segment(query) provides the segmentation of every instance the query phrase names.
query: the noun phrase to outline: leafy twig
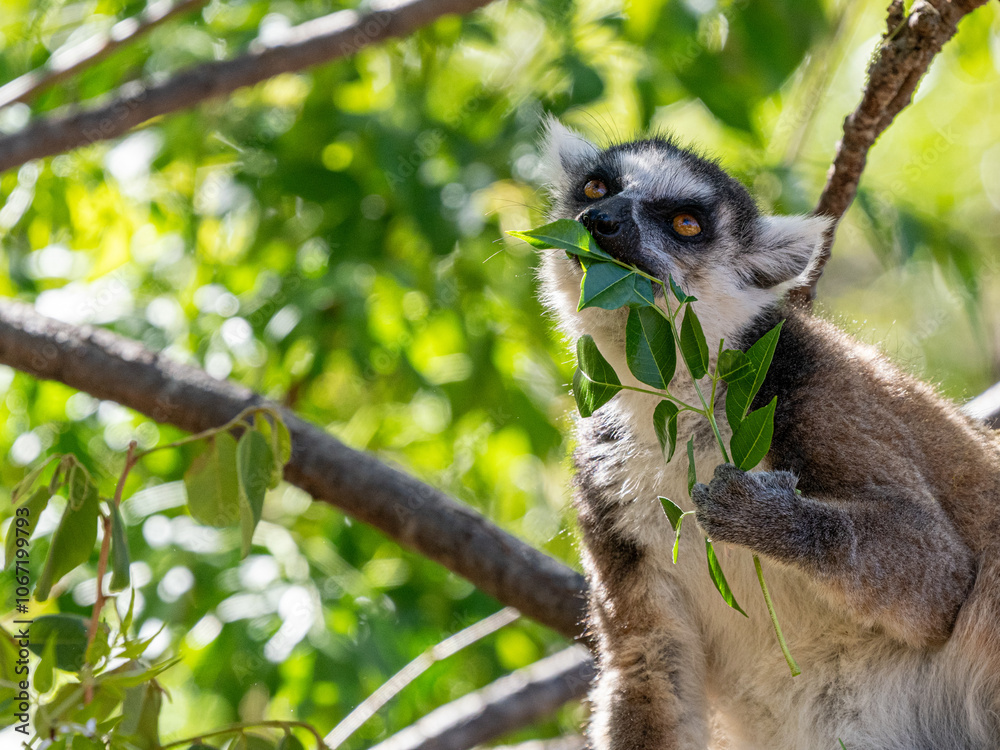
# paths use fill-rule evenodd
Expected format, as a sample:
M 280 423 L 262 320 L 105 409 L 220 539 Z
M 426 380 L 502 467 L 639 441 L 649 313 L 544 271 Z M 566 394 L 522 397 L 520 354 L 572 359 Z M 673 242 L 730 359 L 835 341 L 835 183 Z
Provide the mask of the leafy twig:
M 116 24 L 110 30 L 88 38 L 68 48 L 58 48 L 41 68 L 29 72 L 0 87 L 0 108 L 19 102 L 26 102 L 44 90 L 88 67 L 93 65 L 127 44 L 136 40 L 164 22 L 204 5 L 207 0 L 182 0 L 172 5 L 154 0 L 145 10 L 136 17 L 123 20 Z

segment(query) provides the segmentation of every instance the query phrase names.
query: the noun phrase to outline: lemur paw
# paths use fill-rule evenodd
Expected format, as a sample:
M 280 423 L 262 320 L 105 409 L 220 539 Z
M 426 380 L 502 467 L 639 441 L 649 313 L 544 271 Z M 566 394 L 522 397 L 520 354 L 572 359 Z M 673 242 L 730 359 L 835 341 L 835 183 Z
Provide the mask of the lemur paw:
M 722 464 L 716 468 L 714 477 L 708 485 L 697 483 L 692 490 L 692 498 L 696 507 L 696 520 L 710 539 L 753 547 L 762 529 L 767 526 L 769 514 L 788 511 L 797 501 L 795 491 L 797 479 L 794 474 L 782 471 L 750 473 L 742 471 L 731 464 Z

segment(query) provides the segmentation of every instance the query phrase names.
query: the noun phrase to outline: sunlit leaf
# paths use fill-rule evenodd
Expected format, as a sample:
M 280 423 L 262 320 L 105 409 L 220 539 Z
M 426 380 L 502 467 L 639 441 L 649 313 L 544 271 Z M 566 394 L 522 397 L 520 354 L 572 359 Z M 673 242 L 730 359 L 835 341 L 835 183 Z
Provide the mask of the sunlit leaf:
M 5 569 L 9 569 L 16 556 L 18 547 L 17 537 L 23 538 L 22 549 L 27 549 L 26 544 L 34 530 L 39 517 L 46 507 L 52 496 L 48 486 L 40 486 L 21 505 L 15 513 L 15 517 L 8 528 L 5 544 Z M 24 519 L 23 523 L 19 523 L 18 519 Z
M 573 393 L 581 416 L 588 417 L 601 406 L 611 399 L 621 388 L 621 384 L 613 368 L 601 354 L 591 336 L 585 334 L 577 341 L 577 368 L 573 380 Z
M 38 693 L 46 693 L 53 687 L 53 679 L 56 662 L 56 650 L 57 638 L 51 637 L 44 642 L 40 660 L 35 667 L 33 678 L 33 686 Z
M 675 452 L 677 440 L 677 421 L 679 410 L 675 404 L 667 400 L 662 400 L 654 410 L 653 417 L 654 429 L 666 461 L 669 463 Z
M 265 496 L 274 466 L 274 457 L 268 441 L 258 430 L 247 430 L 240 438 L 237 446 L 236 461 L 239 483 L 240 513 L 242 540 L 242 553 L 244 557 L 249 554 L 254 531 L 260 520 Z
M 240 518 L 239 481 L 236 464 L 236 440 L 229 432 L 222 432 L 209 439 L 205 451 L 197 456 L 184 476 L 189 510 L 192 516 L 202 524 L 218 527 L 230 526 Z
M 709 360 L 709 352 L 706 338 L 699 320 L 692 307 L 688 306 L 685 311 L 680 331 L 680 349 L 693 377 L 697 380 L 704 376 L 707 372 Z
M 751 346 L 746 353 L 750 369 L 743 377 L 728 381 L 725 404 L 727 419 L 734 432 L 738 429 L 739 425 L 764 381 L 774 355 L 783 322 L 783 320 Z
M 70 571 L 86 562 L 92 553 L 97 535 L 97 522 L 99 511 L 99 500 L 96 487 L 79 467 L 75 467 L 67 486 L 69 497 L 62 517 L 52 537 L 45 563 L 35 588 L 35 598 L 41 602 L 48 598 L 52 585 Z
M 581 286 L 581 293 L 578 310 L 593 307 L 612 310 L 627 306 L 644 306 L 653 304 L 653 290 L 651 281 L 637 273 L 616 264 L 599 261 L 583 261 L 585 273 Z
M 278 414 L 269 413 L 266 417 L 260 414 L 256 421 L 256 428 L 270 444 L 274 463 L 273 469 L 268 482 L 268 488 L 272 489 L 278 486 L 282 477 L 285 464 L 291 459 L 291 438 L 288 428 Z
M 722 570 L 717 559 L 712 542 L 706 538 L 706 551 L 710 575 L 716 588 L 726 603 L 731 607 L 745 616 L 747 616 L 743 609 L 739 606 Z
M 743 420 L 733 435 L 730 442 L 730 450 L 733 461 L 737 468 L 746 471 L 756 466 L 766 455 L 770 447 L 774 428 L 774 419 L 777 397 L 773 397 L 768 405 L 752 412 Z
M 162 689 L 154 682 L 147 682 L 126 691 L 123 706 L 124 719 L 119 726 L 119 732 L 140 750 L 152 750 L 159 746 L 158 731 L 158 721 L 162 703 Z
M 669 285 L 676 299 L 682 304 L 697 301 L 696 297 L 686 294 L 675 281 L 671 275 L 668 280 Z
M 564 250 L 571 254 L 586 258 L 600 258 L 611 261 L 613 257 L 599 248 L 590 234 L 582 224 L 576 221 L 567 219 L 561 219 L 533 230 L 525 231 L 511 231 L 507 233 L 512 236 L 521 239 L 534 247 L 541 249 L 554 248 Z
M 752 370 L 751 362 L 745 353 L 738 350 L 727 349 L 721 352 L 717 365 L 716 375 L 720 378 L 728 382 L 736 381 L 751 374 Z
M 669 322 L 660 314 L 655 307 L 634 307 L 630 309 L 626 327 L 626 361 L 631 372 L 639 381 L 658 389 L 666 389 L 673 377 L 676 365 L 676 350 Z

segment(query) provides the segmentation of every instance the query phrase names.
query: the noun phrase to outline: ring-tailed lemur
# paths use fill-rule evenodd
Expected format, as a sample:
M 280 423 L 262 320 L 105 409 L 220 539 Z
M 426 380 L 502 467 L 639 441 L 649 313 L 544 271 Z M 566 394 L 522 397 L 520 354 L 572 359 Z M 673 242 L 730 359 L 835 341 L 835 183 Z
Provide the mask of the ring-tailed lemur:
M 627 390 L 577 425 L 576 502 L 591 590 L 589 627 L 597 639 L 600 675 L 592 693 L 591 742 L 597 750 L 695 749 L 828 750 L 951 750 L 1000 748 L 1000 449 L 994 435 L 964 416 L 926 385 L 894 368 L 882 355 L 824 322 L 782 304 L 783 293 L 809 273 L 828 223 L 822 218 L 762 216 L 745 188 L 718 167 L 667 139 L 651 138 L 600 149 L 553 120 L 545 144 L 553 218 L 580 218 L 602 249 L 664 280 L 671 275 L 696 302 L 707 340 L 745 348 L 784 318 L 773 363 L 753 408 L 778 397 L 773 444 L 760 472 L 746 473 L 719 463 L 717 448 L 701 417 L 681 412 L 680 436 L 695 435 L 697 476 L 715 478 L 688 497 L 686 460 L 665 464 L 650 418 L 658 398 Z M 625 362 L 626 310 L 577 309 L 582 272 L 578 260 L 551 250 L 542 263 L 543 298 L 570 340 L 589 333 L 626 384 L 634 385 Z M 792 678 L 777 646 L 749 553 L 760 554 L 782 627 L 803 674 Z M 722 603 L 707 573 L 701 531 L 716 541 L 717 554 L 748 620 Z M 661 494 L 695 514 L 699 525 L 684 525 L 677 564 L 670 563 L 673 531 L 656 498 Z M 678 373 L 671 390 L 683 396 L 694 387 Z

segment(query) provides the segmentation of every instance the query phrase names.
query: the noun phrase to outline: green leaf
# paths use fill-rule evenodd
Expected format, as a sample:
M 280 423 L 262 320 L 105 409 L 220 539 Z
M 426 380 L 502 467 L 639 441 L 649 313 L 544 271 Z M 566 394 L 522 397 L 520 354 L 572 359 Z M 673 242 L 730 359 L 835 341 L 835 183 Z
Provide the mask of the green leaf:
M 630 309 L 626 327 L 626 359 L 629 369 L 639 381 L 658 389 L 666 389 L 674 375 L 676 364 L 676 350 L 669 322 L 658 311 L 656 307 L 644 306 Z
M 677 505 L 667 498 L 661 496 L 658 498 L 669 521 L 672 528 L 676 530 L 681 518 L 683 511 Z
M 710 575 L 716 588 L 726 603 L 731 607 L 745 616 L 747 615 L 738 604 L 719 564 L 711 541 L 706 538 L 706 551 Z
M 126 691 L 123 706 L 124 719 L 119 726 L 119 732 L 130 739 L 131 743 L 141 750 L 152 750 L 159 746 L 158 731 L 158 719 L 162 704 L 162 689 L 154 682 L 148 682 Z
M 64 671 L 75 672 L 82 668 L 85 662 L 85 652 L 87 644 L 88 627 L 87 622 L 82 616 L 66 614 L 52 614 L 35 617 L 30 632 L 31 636 L 30 651 L 42 657 L 49 641 L 54 641 L 55 666 Z
M 240 518 L 239 482 L 236 465 L 236 440 L 229 432 L 221 432 L 209 439 L 207 450 L 195 458 L 184 477 L 188 500 L 188 507 L 192 516 L 201 523 L 209 526 L 220 527 L 230 526 Z
M 692 435 L 687 444 L 688 470 L 688 491 L 690 496 L 693 487 L 697 482 L 696 469 L 694 453 L 694 439 Z
M 48 465 L 57 459 L 61 461 L 62 457 L 57 454 L 48 457 L 38 466 L 30 472 L 19 482 L 14 487 L 11 493 L 11 502 L 16 507 L 21 500 L 28 494 L 34 484 Z
M 669 463 L 675 453 L 677 438 L 677 422 L 679 410 L 675 404 L 667 400 L 662 400 L 654 410 L 653 419 L 654 430 L 656 434 L 666 461 Z
M 111 550 L 112 576 L 109 587 L 110 591 L 116 592 L 127 588 L 130 582 L 130 556 L 125 525 L 118 507 L 115 502 L 109 503 L 112 529 Z
M 584 335 L 577 341 L 577 356 L 578 366 L 573 379 L 573 391 L 579 412 L 584 417 L 589 417 L 601 406 L 611 399 L 621 388 L 621 384 L 613 368 L 600 353 L 591 335 Z
M 110 672 L 101 675 L 101 682 L 106 685 L 124 689 L 134 687 L 155 678 L 160 674 L 181 661 L 183 657 L 177 656 L 150 667 L 145 667 L 143 663 L 136 660 L 132 660 Z
M 135 599 L 135 590 L 133 589 L 130 596 L 130 600 L 128 609 L 124 618 L 122 619 L 120 631 L 123 636 L 127 637 L 133 620 Z
M 54 671 L 56 659 L 56 644 L 57 640 L 54 638 L 49 638 L 45 643 L 42 652 L 40 662 L 36 665 L 33 680 L 34 689 L 39 693 L 46 693 L 52 688 Z
M 669 285 L 676 299 L 682 304 L 690 302 L 697 301 L 696 297 L 686 294 L 677 284 L 671 276 L 668 279 Z
M 615 263 L 588 260 L 583 262 L 585 272 L 581 285 L 581 294 L 578 310 L 593 307 L 611 310 L 626 306 L 645 306 L 654 304 L 652 283 L 649 279 Z
M 48 486 L 40 486 L 15 512 L 15 516 L 8 529 L 5 541 L 5 569 L 9 569 L 16 556 L 18 535 L 25 540 L 24 544 L 26 545 L 35 528 L 39 517 L 46 507 L 52 495 Z M 18 534 L 18 518 L 26 519 L 27 526 L 20 526 L 24 534 Z
M 68 484 L 68 501 L 61 520 L 53 535 L 44 566 L 37 582 L 34 595 L 37 601 L 43 601 L 48 598 L 52 585 L 68 572 L 85 563 L 92 553 L 97 535 L 97 522 L 99 511 L 99 499 L 96 487 L 82 468 L 74 465 Z
M 101 622 L 98 626 L 93 640 L 89 645 L 85 654 L 85 662 L 90 665 L 96 665 L 105 657 L 109 655 L 111 651 L 110 636 L 110 629 L 105 623 Z
M 290 734 L 286 734 L 279 743 L 278 750 L 305 750 L 304 746 L 298 738 Z
M 590 234 L 582 224 L 576 221 L 567 219 L 561 219 L 544 226 L 528 231 L 509 231 L 508 234 L 522 240 L 539 249 L 556 248 L 584 258 L 602 258 L 609 261 L 614 259 L 609 254 L 599 248 Z
M 751 369 L 741 378 L 728 381 L 725 404 L 727 419 L 734 433 L 735 433 L 747 412 L 753 400 L 763 383 L 771 363 L 784 320 L 758 340 L 746 353 Z
M 675 530 L 675 539 L 672 548 L 672 563 L 676 565 L 679 549 L 679 543 L 681 536 L 681 532 L 684 515 L 682 515 L 678 520 Z
M 708 369 L 709 357 L 708 345 L 699 320 L 692 307 L 688 306 L 685 310 L 680 332 L 680 349 L 694 379 L 699 379 L 705 375 Z
M 768 405 L 752 412 L 742 421 L 730 440 L 730 451 L 734 464 L 741 470 L 748 471 L 757 465 L 766 455 L 770 447 L 774 429 L 774 416 L 777 397 L 773 397 Z
M 258 430 L 252 429 L 244 432 L 237 445 L 236 462 L 239 484 L 240 515 L 242 536 L 242 553 L 244 557 L 249 554 L 254 531 L 261 518 L 264 499 L 273 470 L 274 458 L 269 442 Z
M 283 476 L 283 470 L 291 456 L 291 439 L 289 431 L 283 420 L 277 413 L 268 411 L 265 415 L 259 415 L 256 420 L 256 427 L 270 444 L 274 461 L 274 467 L 268 482 L 268 488 L 273 489 L 278 486 Z
M 721 352 L 717 365 L 716 372 L 716 376 L 728 382 L 734 382 L 752 373 L 752 368 L 750 360 L 744 352 L 737 350 L 727 349 Z

